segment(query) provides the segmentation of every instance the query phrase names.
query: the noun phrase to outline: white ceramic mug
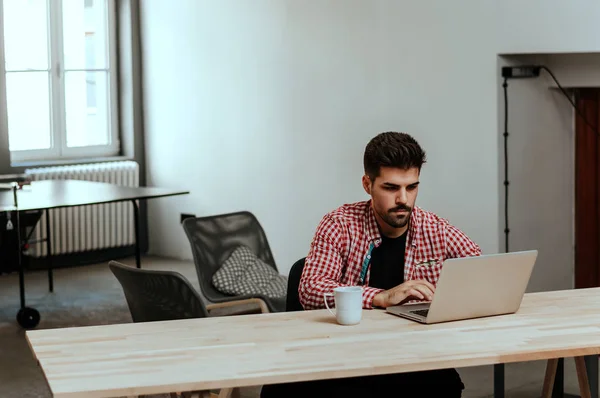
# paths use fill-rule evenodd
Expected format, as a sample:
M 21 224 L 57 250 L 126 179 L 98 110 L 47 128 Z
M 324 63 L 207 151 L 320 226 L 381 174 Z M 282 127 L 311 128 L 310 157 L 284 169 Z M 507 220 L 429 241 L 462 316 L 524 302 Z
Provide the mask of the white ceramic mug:
M 338 323 L 342 325 L 354 325 L 360 323 L 362 316 L 362 296 L 363 290 L 361 286 L 345 286 L 341 287 L 333 288 L 333 293 L 324 293 L 325 305 L 331 314 L 335 316 Z M 327 298 L 329 296 L 333 296 L 335 303 L 335 314 L 328 305 Z

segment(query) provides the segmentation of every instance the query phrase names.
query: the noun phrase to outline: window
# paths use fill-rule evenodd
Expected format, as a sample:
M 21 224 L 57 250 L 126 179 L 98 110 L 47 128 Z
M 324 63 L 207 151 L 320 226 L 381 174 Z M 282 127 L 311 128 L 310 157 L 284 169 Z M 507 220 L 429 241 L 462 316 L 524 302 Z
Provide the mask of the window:
M 4 57 L 4 62 L 0 63 L 0 88 L 5 78 L 7 109 L 0 111 L 6 115 L 8 124 L 9 147 L 13 161 L 106 156 L 119 154 L 116 73 L 116 46 L 115 7 L 114 0 L 0 0 L 0 51 L 0 62 Z

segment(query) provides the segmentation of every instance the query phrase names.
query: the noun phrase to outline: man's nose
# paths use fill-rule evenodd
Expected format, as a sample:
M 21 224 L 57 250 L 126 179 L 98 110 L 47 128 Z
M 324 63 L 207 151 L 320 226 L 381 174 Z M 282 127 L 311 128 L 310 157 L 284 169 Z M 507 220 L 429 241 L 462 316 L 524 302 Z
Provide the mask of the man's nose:
M 407 202 L 407 193 L 405 189 L 400 189 L 396 197 L 396 203 L 399 204 L 406 204 Z

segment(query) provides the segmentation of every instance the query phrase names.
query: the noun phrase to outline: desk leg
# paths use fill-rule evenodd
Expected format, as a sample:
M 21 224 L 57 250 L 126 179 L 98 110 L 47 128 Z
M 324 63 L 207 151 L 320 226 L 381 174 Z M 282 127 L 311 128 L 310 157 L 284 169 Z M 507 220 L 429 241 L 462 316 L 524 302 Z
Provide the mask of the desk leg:
M 592 398 L 599 398 L 599 380 L 598 376 L 599 366 L 598 355 L 591 355 L 585 357 L 586 370 L 590 387 L 591 395 Z M 579 395 L 565 394 L 564 391 L 564 358 L 559 358 L 554 384 L 552 398 L 579 398 Z
M 585 363 L 589 382 L 591 394 L 591 398 L 599 398 L 599 379 L 598 381 L 599 364 L 598 355 L 591 355 L 585 357 Z
M 50 215 L 50 209 L 45 209 L 46 221 L 46 239 L 47 253 L 46 260 L 48 272 L 49 291 L 53 293 L 53 277 L 52 262 L 51 239 Z
M 16 214 L 17 251 L 17 254 L 19 273 L 20 301 L 21 307 L 17 314 L 17 322 L 23 327 L 28 329 L 36 327 L 39 323 L 40 319 L 40 315 L 38 311 L 33 308 L 26 307 L 25 298 L 24 271 L 22 259 L 22 244 L 20 232 L 21 231 L 20 220 L 20 215 L 17 209 Z M 16 185 L 13 189 L 15 207 L 18 207 L 17 202 Z
M 20 240 L 20 236 L 18 237 L 17 248 L 18 260 L 19 278 L 20 300 L 20 306 L 21 310 L 24 309 L 26 304 L 25 299 L 25 291 L 24 276 L 24 272 L 21 255 L 22 255 L 22 249 Z
M 137 268 L 141 268 L 141 264 L 139 240 L 139 209 L 136 200 L 132 200 L 132 203 L 134 211 L 134 218 L 135 240 L 135 248 L 136 266 Z
M 558 363 L 556 369 L 556 373 L 554 381 L 554 385 L 552 394 L 552 398 L 564 398 L 564 358 L 559 358 Z
M 504 383 L 505 379 L 505 369 L 504 364 L 495 364 L 494 367 L 494 398 L 505 398 L 505 387 Z

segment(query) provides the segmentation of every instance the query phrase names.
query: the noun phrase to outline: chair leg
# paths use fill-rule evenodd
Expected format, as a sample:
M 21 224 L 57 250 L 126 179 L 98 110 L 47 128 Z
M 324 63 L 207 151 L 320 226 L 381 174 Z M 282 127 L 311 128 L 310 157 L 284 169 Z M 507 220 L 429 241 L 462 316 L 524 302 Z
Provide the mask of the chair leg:
M 542 394 L 542 398 L 551 398 L 556 374 L 557 367 L 559 359 L 557 358 L 552 358 L 547 361 L 546 371 L 543 385 Z
M 585 359 L 582 355 L 578 357 L 575 357 L 576 370 L 577 374 L 581 398 L 591 398 L 591 393 L 586 368 Z

